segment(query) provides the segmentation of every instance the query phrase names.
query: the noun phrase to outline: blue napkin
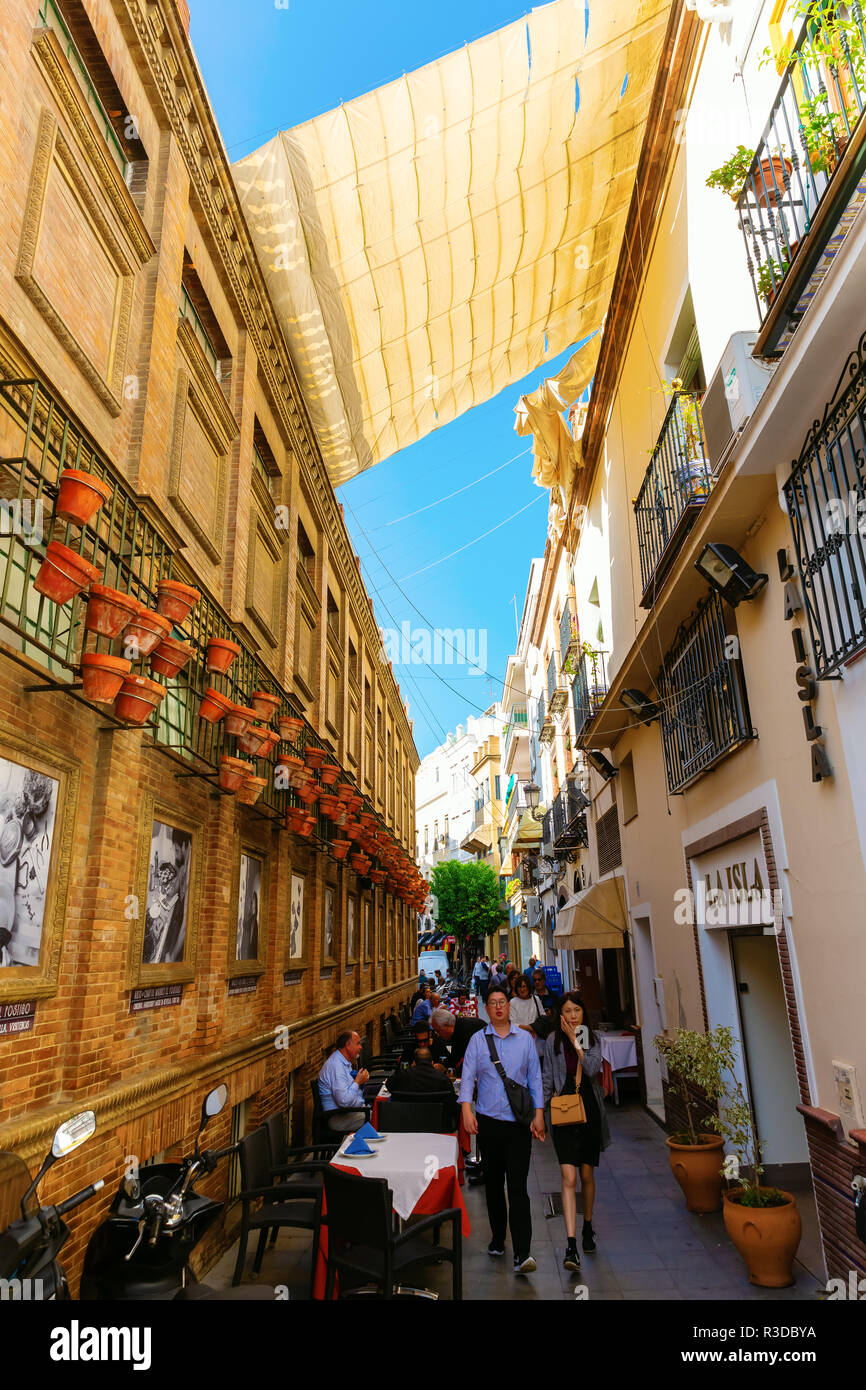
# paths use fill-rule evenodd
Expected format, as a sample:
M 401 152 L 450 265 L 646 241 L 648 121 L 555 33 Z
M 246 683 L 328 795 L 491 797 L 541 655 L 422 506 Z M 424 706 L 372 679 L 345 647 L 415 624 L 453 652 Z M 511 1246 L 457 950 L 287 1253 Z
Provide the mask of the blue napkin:
M 369 1122 L 365 1122 L 356 1133 L 356 1138 L 377 1140 L 382 1137 Z
M 356 1136 L 348 1146 L 343 1151 L 344 1155 L 372 1154 L 373 1150 L 370 1147 L 363 1139 Z

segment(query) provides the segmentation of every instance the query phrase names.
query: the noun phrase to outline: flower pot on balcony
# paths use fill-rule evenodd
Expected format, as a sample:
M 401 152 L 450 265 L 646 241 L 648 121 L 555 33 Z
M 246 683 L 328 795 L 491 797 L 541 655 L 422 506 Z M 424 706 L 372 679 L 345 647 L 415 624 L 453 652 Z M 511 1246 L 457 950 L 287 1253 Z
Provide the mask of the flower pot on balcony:
M 142 604 L 130 594 L 95 582 L 90 588 L 85 619 L 85 629 L 113 639 L 120 636 L 126 626 L 139 615 L 143 608 Z
M 302 761 L 298 756 L 288 755 L 280 758 L 280 766 L 283 770 L 283 774 L 288 780 L 289 787 L 300 788 L 305 780 L 303 775 L 306 770 Z
M 314 824 L 314 818 L 300 808 L 290 807 L 287 812 L 287 827 L 291 832 L 303 837 L 310 837 Z
M 350 862 L 354 870 L 360 875 L 365 875 L 370 867 L 371 861 L 366 855 L 354 853 L 351 856 Z
M 173 625 L 171 619 L 140 605 L 138 614 L 123 628 L 122 641 L 125 647 L 134 646 L 141 657 L 150 655 L 170 633 Z
M 251 703 L 257 718 L 267 723 L 272 720 L 281 702 L 281 697 L 262 691 L 254 691 L 251 696 Z
M 262 725 L 250 725 L 243 735 L 237 738 L 237 747 L 240 752 L 256 757 L 261 756 L 261 749 L 268 744 L 268 731 Z
M 180 672 L 189 662 L 193 654 L 192 646 L 169 636 L 164 638 L 151 656 L 150 661 L 151 671 L 168 678 L 176 678 Z
M 223 719 L 233 705 L 233 701 L 212 687 L 208 687 L 201 699 L 199 710 L 199 717 L 207 722 L 218 723 Z
M 369 812 L 364 811 L 359 815 L 359 819 L 363 827 L 368 830 L 372 828 L 375 823 L 375 817 Z
M 379 885 L 384 882 L 386 875 L 384 871 L 380 869 L 374 869 L 370 868 L 368 875 L 374 885 Z
M 245 805 L 254 805 L 258 801 L 267 785 L 267 779 L 248 774 L 237 793 L 237 801 Z
M 305 760 L 308 767 L 315 769 L 320 768 L 326 756 L 326 750 L 312 745 L 308 745 L 305 751 Z
M 323 814 L 328 815 L 333 811 L 336 813 L 339 803 L 336 797 L 331 794 L 323 792 L 320 797 L 320 809 Z
M 132 663 L 124 658 L 102 653 L 86 653 L 81 658 L 83 692 L 84 698 L 95 703 L 113 703 L 122 686 L 124 678 L 130 671 Z
M 320 772 L 320 781 L 323 786 L 335 786 L 340 775 L 338 767 L 331 765 L 322 765 Z
M 141 726 L 147 723 L 166 694 L 166 687 L 142 675 L 133 674 L 125 677 L 115 701 L 115 713 L 118 719 L 132 725 Z
M 331 841 L 330 848 L 334 858 L 340 862 L 345 859 L 351 847 L 351 842 L 343 838 L 336 838 Z
M 281 739 L 290 742 L 294 743 L 302 732 L 304 727 L 304 720 L 293 716 L 280 716 L 277 721 Z
M 210 671 L 222 674 L 227 672 L 240 652 L 241 648 L 239 644 L 228 639 L 212 638 L 207 643 L 207 652 L 206 667 Z
M 750 1282 L 760 1287 L 779 1288 L 794 1285 L 793 1262 L 801 1239 L 802 1220 L 793 1194 L 779 1190 L 784 1202 L 775 1206 L 755 1207 L 742 1205 L 743 1188 L 724 1192 L 723 1213 L 724 1225 L 733 1243 L 747 1265 Z
M 83 526 L 88 524 L 102 505 L 111 497 L 113 489 L 110 484 L 88 472 L 72 468 L 62 470 L 59 479 L 59 487 L 54 516 L 62 520 Z
M 320 795 L 319 789 L 314 783 L 306 783 L 295 787 L 296 794 L 305 806 L 312 807 Z
M 225 728 L 227 733 L 239 737 L 245 735 L 256 717 L 255 712 L 252 708 L 233 703 L 227 713 L 225 719 Z
M 89 587 L 99 576 L 100 571 L 76 552 L 56 541 L 51 541 L 47 543 L 45 556 L 34 579 L 34 589 L 59 605 L 67 603 L 74 595 Z
M 755 181 L 756 198 L 760 206 L 767 208 L 775 208 L 785 193 L 785 179 L 791 172 L 792 164 L 789 159 L 776 155 L 761 161 Z
M 269 758 L 280 741 L 278 732 L 266 727 L 265 732 L 265 740 L 259 750 L 258 757 L 263 758 Z
M 157 585 L 158 598 L 157 607 L 161 614 L 171 619 L 173 624 L 183 624 L 192 610 L 201 599 L 201 593 L 198 589 L 174 580 L 160 580 Z
M 337 785 L 336 789 L 336 793 L 340 799 L 344 804 L 355 795 L 354 787 L 350 784 L 344 781 L 340 781 Z
M 227 792 L 237 792 L 245 782 L 252 770 L 249 763 L 231 755 L 221 755 L 220 764 L 219 780 L 221 789 Z

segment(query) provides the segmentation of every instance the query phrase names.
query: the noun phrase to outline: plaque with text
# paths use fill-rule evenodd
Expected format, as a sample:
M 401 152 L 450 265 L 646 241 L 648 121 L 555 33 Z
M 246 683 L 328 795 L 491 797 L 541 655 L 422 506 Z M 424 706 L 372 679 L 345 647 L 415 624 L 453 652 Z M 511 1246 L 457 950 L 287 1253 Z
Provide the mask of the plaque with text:
M 254 976 L 231 978 L 228 983 L 228 996 L 250 994 L 256 991 L 258 981 L 258 977 Z
M 130 1013 L 178 1005 L 182 1002 L 183 988 L 182 983 L 174 983 L 161 986 L 154 986 L 137 988 L 131 991 L 130 998 Z
M 303 971 L 299 969 L 284 971 L 283 982 L 284 986 L 288 986 L 300 984 L 303 978 Z
M 35 1021 L 36 1001 L 25 1001 L 0 1004 L 0 1036 L 7 1036 L 32 1030 Z

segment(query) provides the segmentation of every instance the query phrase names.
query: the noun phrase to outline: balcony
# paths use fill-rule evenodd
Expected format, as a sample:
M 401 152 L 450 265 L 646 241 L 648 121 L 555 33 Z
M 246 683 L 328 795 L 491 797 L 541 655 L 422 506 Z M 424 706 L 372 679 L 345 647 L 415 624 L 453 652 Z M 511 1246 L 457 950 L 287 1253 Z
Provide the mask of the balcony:
M 678 794 L 736 748 L 757 736 L 751 725 L 741 662 L 726 656 L 726 612 L 720 596 L 714 592 L 700 604 L 694 617 L 681 628 L 674 646 L 666 656 L 656 683 L 660 694 L 662 738 L 669 792 Z
M 510 753 L 518 735 L 528 733 L 528 718 L 526 704 L 512 706 L 508 723 L 506 727 L 503 745 L 503 767 L 508 770 Z
M 581 746 L 582 733 L 601 708 L 608 690 L 605 655 L 601 651 L 582 655 L 577 664 L 572 690 L 575 715 L 576 745 Z
M 658 587 L 709 494 L 712 480 L 704 435 L 699 397 L 678 390 L 673 396 L 647 471 L 634 505 L 640 562 L 642 587 L 641 606 L 652 607 Z
M 574 666 L 580 650 L 580 642 L 577 618 L 572 601 L 570 599 L 565 602 L 559 625 L 560 645 L 560 671 L 561 675 L 573 674 Z
M 588 836 L 586 816 L 586 808 L 570 789 L 566 789 L 557 796 L 552 805 L 552 821 L 551 825 L 553 848 L 555 853 L 581 847 L 588 847 Z
M 549 743 L 553 741 L 556 731 L 555 721 L 547 707 L 543 695 L 539 700 L 538 717 L 539 743 Z
M 843 213 L 848 223 L 866 200 L 866 190 L 859 185 L 864 171 L 862 115 L 866 96 L 866 38 L 859 4 L 854 4 L 845 19 L 837 7 L 827 7 L 820 19 L 808 18 L 793 49 L 780 88 L 737 201 L 737 211 L 759 313 L 764 324 L 756 349 L 763 356 L 781 351 L 786 346 L 825 272 L 830 239 Z

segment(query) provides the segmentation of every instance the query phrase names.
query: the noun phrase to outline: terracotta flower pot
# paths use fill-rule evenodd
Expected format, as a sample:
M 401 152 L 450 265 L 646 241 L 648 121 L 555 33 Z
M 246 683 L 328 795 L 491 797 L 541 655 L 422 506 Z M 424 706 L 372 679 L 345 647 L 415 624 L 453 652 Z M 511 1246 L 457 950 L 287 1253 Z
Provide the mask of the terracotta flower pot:
M 83 690 L 84 698 L 97 703 L 113 703 L 121 688 L 124 678 L 131 671 L 131 662 L 123 658 L 103 653 L 86 653 L 81 658 Z
M 280 716 L 277 721 L 281 739 L 288 742 L 295 742 L 303 730 L 305 722 L 301 719 L 293 716 Z
M 237 793 L 237 800 L 243 805 L 254 805 L 259 799 L 267 785 L 267 779 L 248 774 Z
M 76 552 L 56 541 L 49 541 L 46 547 L 46 554 L 33 581 L 35 590 L 61 606 L 99 578 L 100 571 Z
M 206 667 L 210 671 L 222 674 L 228 671 L 241 649 L 239 644 L 228 639 L 212 638 L 207 643 L 207 652 Z
M 344 803 L 355 795 L 354 786 L 344 781 L 338 783 L 336 790 L 337 794 Z
M 376 885 L 380 885 L 384 880 L 386 876 L 384 870 L 373 869 L 369 869 L 369 876 L 372 882 Z
M 140 726 L 149 721 L 155 708 L 160 704 L 166 693 L 166 687 L 142 675 L 133 674 L 125 677 L 120 692 L 115 699 L 115 713 L 118 719 L 129 724 Z
M 85 620 L 85 629 L 113 639 L 118 637 L 130 621 L 137 617 L 143 607 L 137 599 L 126 593 L 94 582 L 90 589 Z
M 227 713 L 225 719 L 225 729 L 228 734 L 239 736 L 244 736 L 255 718 L 255 712 L 252 708 L 233 703 Z
M 274 716 L 281 702 L 280 697 L 263 691 L 254 691 L 251 696 L 251 703 L 257 718 L 268 723 Z
M 334 786 L 339 778 L 339 770 L 336 766 L 330 765 L 323 765 L 320 770 L 320 781 L 323 786 Z
M 755 183 L 757 200 L 760 206 L 775 209 L 779 200 L 785 196 L 785 179 L 792 169 L 791 161 L 776 155 L 761 161 Z
M 183 668 L 187 665 L 193 654 L 193 647 L 169 636 L 164 638 L 151 656 L 150 663 L 151 671 L 170 678 L 175 678 Z
M 298 797 L 306 806 L 311 806 L 315 803 L 319 796 L 319 788 L 310 782 L 299 786 L 295 789 Z
M 298 825 L 296 833 L 303 837 L 310 837 L 312 833 L 315 823 L 313 817 L 308 816 Z
M 249 726 L 243 736 L 238 737 L 237 742 L 238 750 L 252 756 L 260 756 L 262 747 L 267 744 L 267 730 L 260 725 Z
M 222 755 L 220 759 L 220 770 L 219 777 L 220 787 L 226 792 L 235 792 L 239 790 L 252 770 L 249 763 L 242 759 L 237 758 L 231 755 Z
M 671 1138 L 666 1139 L 671 1169 L 686 1198 L 687 1209 L 692 1212 L 703 1213 L 717 1212 L 721 1208 L 723 1182 L 722 1171 L 724 1141 L 721 1135 L 700 1135 L 698 1146 L 676 1142 Z
M 208 687 L 202 697 L 199 708 L 199 716 L 207 722 L 216 723 L 221 721 L 232 707 L 233 703 L 230 699 L 212 687 Z
M 159 612 L 172 620 L 173 624 L 183 624 L 192 610 L 201 599 L 201 592 L 195 588 L 177 581 L 168 579 L 159 581 L 157 585 L 158 598 L 157 607 Z
M 293 755 L 288 755 L 280 759 L 280 766 L 288 780 L 289 786 L 299 788 L 306 780 L 303 775 L 306 770 L 301 759 Z
M 786 1204 L 779 1206 L 759 1208 L 743 1206 L 738 1199 L 742 1194 L 743 1188 L 724 1192 L 723 1215 L 725 1227 L 733 1243 L 747 1265 L 750 1282 L 760 1287 L 777 1288 L 788 1287 L 794 1283 L 793 1263 L 802 1235 L 802 1222 L 795 1198 L 789 1192 L 782 1192 Z
M 309 745 L 305 750 L 305 761 L 308 767 L 315 769 L 320 768 L 326 756 L 325 749 Z
M 261 746 L 257 756 L 264 758 L 269 758 L 280 741 L 278 733 L 268 727 L 265 731 L 265 740 Z
M 346 857 L 351 847 L 351 842 L 346 839 L 339 838 L 331 841 L 330 848 L 334 858 L 337 860 L 344 860 Z
M 154 611 L 141 606 L 137 615 L 123 628 L 122 639 L 124 646 L 135 644 L 140 655 L 145 656 L 150 655 L 170 633 L 173 625 L 171 620 Z
M 365 875 L 370 866 L 370 861 L 368 857 L 364 855 L 353 853 L 351 857 L 351 862 L 352 866 L 358 874 Z
M 55 511 L 55 516 L 62 520 L 80 525 L 87 525 L 102 505 L 112 496 L 113 488 L 108 483 L 89 472 L 68 467 L 62 471 L 59 478 L 59 488 Z
M 298 808 L 289 808 L 287 815 L 287 828 L 293 833 L 306 837 L 312 833 L 315 818 Z

